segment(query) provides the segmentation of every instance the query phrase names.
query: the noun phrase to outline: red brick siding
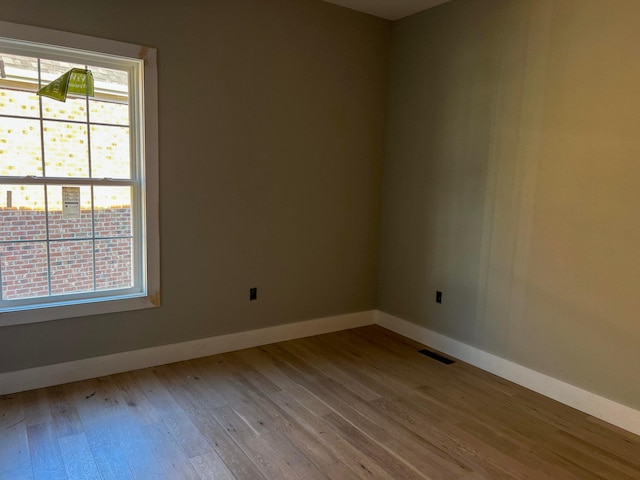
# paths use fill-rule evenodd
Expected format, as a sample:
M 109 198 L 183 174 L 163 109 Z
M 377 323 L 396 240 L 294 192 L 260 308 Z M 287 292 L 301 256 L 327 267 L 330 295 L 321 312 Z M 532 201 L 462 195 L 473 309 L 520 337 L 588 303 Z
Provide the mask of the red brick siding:
M 46 240 L 46 228 L 45 213 L 41 210 L 0 208 L 0 240 L 29 241 L 25 243 L 0 244 L 0 272 L 2 276 L 2 295 L 4 299 L 24 298 L 48 295 L 47 267 L 47 252 L 46 243 L 33 240 Z M 50 248 L 51 286 L 53 294 L 75 293 L 93 290 L 94 255 L 92 240 L 51 241 Z M 132 286 L 132 241 L 127 238 L 95 240 L 96 290 L 102 290 Z M 97 237 L 128 236 L 132 233 L 130 208 L 111 208 L 95 210 L 95 233 Z M 82 210 L 80 219 L 62 219 L 62 211 L 49 211 L 50 239 L 91 238 L 91 210 Z

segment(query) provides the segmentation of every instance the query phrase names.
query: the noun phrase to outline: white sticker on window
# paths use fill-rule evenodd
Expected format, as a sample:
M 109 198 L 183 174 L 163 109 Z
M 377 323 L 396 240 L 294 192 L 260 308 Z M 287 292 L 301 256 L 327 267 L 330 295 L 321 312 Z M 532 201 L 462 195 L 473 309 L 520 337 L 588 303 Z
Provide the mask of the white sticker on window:
M 63 209 L 63 218 L 81 218 L 80 201 L 80 187 L 62 187 Z

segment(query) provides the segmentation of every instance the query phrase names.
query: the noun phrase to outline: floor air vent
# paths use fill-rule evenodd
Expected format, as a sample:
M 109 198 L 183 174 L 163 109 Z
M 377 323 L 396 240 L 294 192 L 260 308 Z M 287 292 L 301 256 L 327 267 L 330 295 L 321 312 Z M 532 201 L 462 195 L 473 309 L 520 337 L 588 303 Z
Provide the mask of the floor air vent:
M 438 361 L 444 364 L 449 365 L 455 363 L 455 361 L 448 358 L 442 356 L 435 352 L 425 349 L 422 350 L 419 350 L 419 353 Z

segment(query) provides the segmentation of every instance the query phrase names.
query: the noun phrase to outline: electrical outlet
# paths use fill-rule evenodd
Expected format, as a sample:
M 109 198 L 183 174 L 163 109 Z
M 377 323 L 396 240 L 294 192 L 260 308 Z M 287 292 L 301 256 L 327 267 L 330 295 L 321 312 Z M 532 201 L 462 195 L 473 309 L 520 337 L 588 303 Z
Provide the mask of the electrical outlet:
M 443 295 L 441 291 L 436 291 L 436 303 L 442 304 L 442 295 Z
M 252 287 L 254 288 L 250 288 L 249 297 L 249 299 L 250 301 L 257 300 L 257 287 Z

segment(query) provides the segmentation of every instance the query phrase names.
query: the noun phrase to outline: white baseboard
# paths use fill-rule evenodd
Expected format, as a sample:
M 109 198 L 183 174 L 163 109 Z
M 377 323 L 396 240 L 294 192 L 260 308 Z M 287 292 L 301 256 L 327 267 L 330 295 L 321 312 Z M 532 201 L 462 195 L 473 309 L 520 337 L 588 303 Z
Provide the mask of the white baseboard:
M 631 408 L 535 371 L 422 327 L 380 311 L 366 311 L 317 319 L 190 341 L 90 358 L 10 372 L 0 373 L 0 394 L 7 394 L 92 378 L 248 348 L 299 338 L 369 325 L 376 324 L 429 346 L 461 360 L 633 433 L 640 435 L 640 411 Z
M 640 435 L 640 411 L 579 388 L 497 356 L 432 331 L 428 329 L 380 311 L 376 311 L 375 318 L 378 325 L 405 336 L 489 372 L 593 416 L 635 434 Z
M 0 374 L 0 394 L 7 394 L 82 380 L 175 362 L 264 345 L 272 343 L 374 324 L 374 310 L 355 313 L 317 319 L 219 336 L 119 353 L 15 371 Z

